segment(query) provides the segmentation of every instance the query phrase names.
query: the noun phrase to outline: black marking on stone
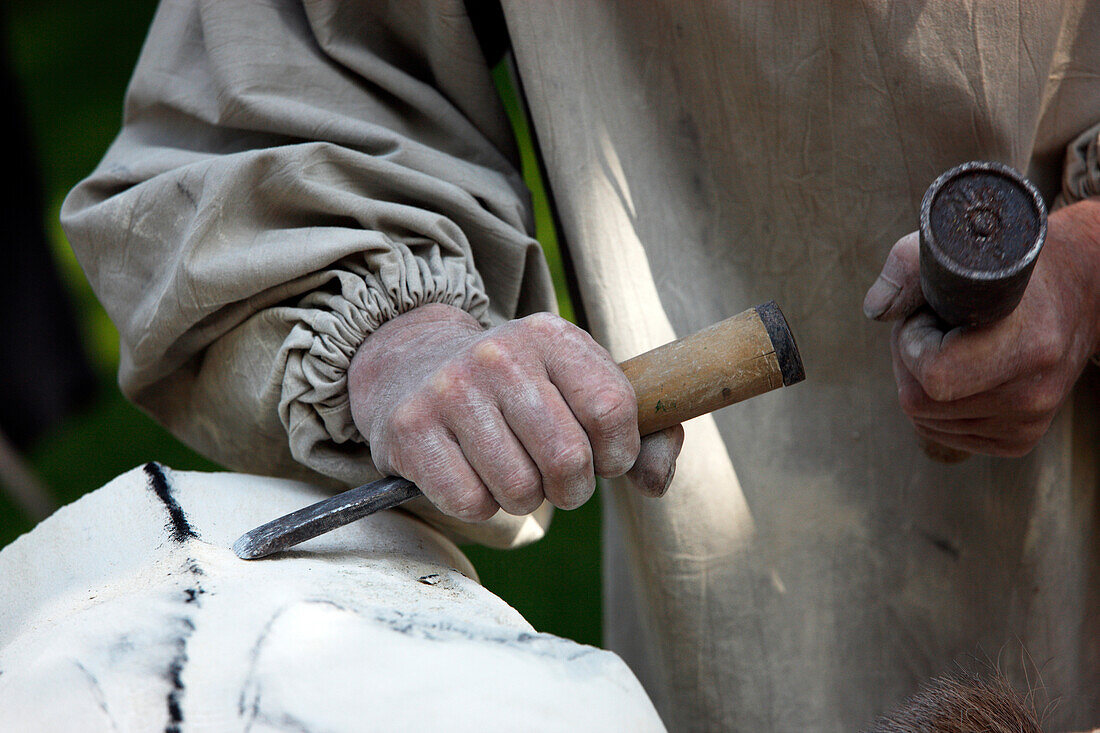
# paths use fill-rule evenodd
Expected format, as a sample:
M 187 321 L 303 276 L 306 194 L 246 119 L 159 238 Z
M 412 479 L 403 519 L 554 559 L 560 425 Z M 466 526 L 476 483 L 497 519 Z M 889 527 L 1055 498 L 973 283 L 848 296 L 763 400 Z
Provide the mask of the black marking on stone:
M 163 467 L 154 462 L 148 462 L 143 468 L 148 478 L 150 487 L 166 507 L 170 520 L 166 527 L 170 532 L 171 537 L 175 542 L 183 543 L 190 539 L 197 539 L 198 535 L 190 525 L 182 508 L 173 496 L 171 487 L 164 472 Z
M 260 654 L 267 641 L 273 627 L 278 618 L 286 611 L 288 607 L 280 607 L 269 618 L 260 632 L 250 652 L 248 671 L 238 699 L 238 713 L 240 717 L 249 716 L 243 733 L 248 733 L 260 715 L 260 705 L 261 691 L 258 683 L 255 678 Z M 251 696 L 251 704 L 249 705 L 248 697 Z
M 304 603 L 328 606 L 345 613 L 351 613 L 370 623 L 376 623 L 392 631 L 418 639 L 442 642 L 463 641 L 504 646 L 519 652 L 569 662 L 600 652 L 597 648 L 576 643 L 550 634 L 483 627 L 439 617 L 427 617 L 394 609 L 381 610 L 347 607 L 327 599 L 308 599 L 277 608 L 271 615 L 258 635 L 249 655 L 248 670 L 238 698 L 237 711 L 243 723 L 242 733 L 250 733 L 257 722 L 284 730 L 309 731 L 304 722 L 285 715 L 277 719 L 264 713 L 261 707 L 263 690 L 257 678 L 259 660 L 270 639 L 274 626 L 284 613 Z M 599 673 L 598 667 L 593 670 L 579 669 L 578 673 Z
M 105 694 L 97 678 L 78 660 L 73 659 L 73 662 L 80 672 L 84 675 L 92 690 L 92 694 L 98 705 L 111 723 L 113 728 L 118 729 L 117 724 L 113 718 L 107 706 Z
M 182 677 L 183 670 L 188 661 L 187 644 L 195 629 L 195 624 L 191 617 L 186 616 L 178 618 L 183 630 L 175 641 L 175 654 L 169 664 L 166 675 L 171 687 L 166 699 L 168 718 L 165 733 L 180 733 L 183 720 L 183 709 L 181 703 L 181 698 L 185 688 Z M 206 591 L 197 580 L 192 587 L 183 589 L 185 604 L 192 604 L 197 607 L 201 606 L 200 598 Z M 197 578 L 205 574 L 194 558 L 188 557 L 185 561 L 186 571 Z M 187 524 L 181 510 L 179 514 L 183 522 L 182 526 L 188 533 L 184 538 L 196 536 Z M 169 501 L 175 502 L 169 493 L 167 501 L 159 490 L 158 494 L 169 508 L 170 517 L 173 513 Z M 147 472 L 151 466 L 160 469 L 157 464 L 149 463 L 146 467 Z M 154 472 L 150 472 L 150 476 L 155 488 Z M 167 481 L 163 481 L 167 493 L 170 492 Z M 155 473 L 163 477 L 163 472 L 156 469 Z
M 118 637 L 115 641 L 109 644 L 107 648 L 108 656 L 108 662 L 111 666 L 121 664 L 121 660 L 133 653 L 137 648 L 130 636 L 124 633 Z
M 754 308 L 766 329 L 774 350 L 780 368 L 784 386 L 790 386 L 805 380 L 805 372 L 799 351 L 793 334 L 781 310 L 773 300 Z
M 165 733 L 181 733 L 181 725 L 183 721 L 183 712 L 180 700 L 185 688 L 182 679 L 182 674 L 188 660 L 187 649 L 187 641 L 196 628 L 191 618 L 183 617 L 180 621 L 184 629 L 182 634 L 176 640 L 176 652 L 169 665 L 167 672 L 167 678 L 171 686 L 166 699 L 166 703 L 168 714 L 168 723 L 165 728 Z
M 293 604 L 277 609 L 266 622 L 251 650 L 248 671 L 238 699 L 238 713 L 241 718 L 247 717 L 242 733 L 250 733 L 257 722 L 265 723 L 269 727 L 305 733 L 309 733 L 309 729 L 304 722 L 285 713 L 277 720 L 261 711 L 261 702 L 263 691 L 256 677 L 259 658 L 275 623 Z M 316 600 L 308 602 L 332 606 L 341 611 L 349 611 L 341 605 L 329 600 Z
M 191 205 L 192 209 L 197 210 L 198 208 L 195 195 L 181 182 L 177 180 L 176 185 L 177 190 L 185 196 Z
M 389 614 L 377 613 L 369 615 L 351 611 L 387 627 L 392 631 L 415 638 L 438 642 L 461 641 L 500 645 L 529 654 L 571 661 L 599 650 L 581 644 L 578 650 L 575 643 L 552 635 L 521 631 L 514 634 L 502 629 L 489 629 L 461 622 L 456 623 L 449 619 L 436 617 L 428 617 L 392 609 Z

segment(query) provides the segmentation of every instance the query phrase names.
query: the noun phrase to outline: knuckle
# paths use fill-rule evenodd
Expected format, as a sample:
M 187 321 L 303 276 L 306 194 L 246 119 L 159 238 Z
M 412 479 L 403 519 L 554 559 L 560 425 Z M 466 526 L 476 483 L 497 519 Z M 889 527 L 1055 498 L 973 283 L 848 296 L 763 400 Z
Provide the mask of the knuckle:
M 461 401 L 466 398 L 470 385 L 468 372 L 464 365 L 452 362 L 443 366 L 431 378 L 430 387 L 432 394 L 439 399 L 446 403 Z
M 1037 334 L 1032 345 L 1031 356 L 1031 363 L 1040 368 L 1047 368 L 1052 367 L 1060 363 L 1066 350 L 1065 340 L 1061 332 L 1057 329 L 1044 329 Z
M 514 516 L 524 516 L 532 513 L 540 506 L 543 500 L 543 496 L 541 491 L 536 494 L 530 493 L 512 497 L 506 497 L 502 496 L 498 497 L 498 504 L 508 513 Z
M 561 447 L 553 453 L 550 464 L 547 469 L 550 478 L 560 483 L 573 479 L 579 476 L 585 476 L 592 473 L 592 457 L 590 448 L 587 444 L 579 441 L 573 441 Z
M 614 431 L 628 426 L 636 419 L 637 407 L 635 394 L 628 384 L 615 384 L 605 389 L 601 389 L 588 405 L 587 413 L 597 430 Z
M 526 498 L 522 501 L 505 509 L 508 513 L 514 516 L 526 516 L 531 514 L 536 511 L 543 501 L 543 497 L 540 495 L 536 498 Z
M 892 278 L 916 271 L 919 266 L 919 232 L 915 231 L 907 234 L 897 240 L 891 248 L 883 267 L 883 271 Z
M 430 412 L 421 408 L 416 402 L 406 402 L 395 409 L 391 416 L 390 422 L 392 434 L 400 438 L 421 433 L 427 427 L 427 423 L 430 417 Z
M 528 332 L 536 336 L 551 337 L 559 335 L 563 330 L 564 326 L 567 322 L 552 313 L 546 312 L 539 312 L 526 317 L 520 320 L 523 329 Z
M 638 450 L 623 446 L 615 446 L 605 451 L 600 458 L 596 471 L 601 477 L 612 478 L 620 476 L 631 470 L 635 464 L 638 454 Z
M 582 401 L 578 418 L 590 438 L 591 448 L 595 453 L 595 466 L 599 475 L 611 477 L 623 474 L 633 465 L 640 448 L 640 439 L 637 428 L 637 403 L 633 389 L 625 379 L 615 379 L 608 385 L 597 390 L 594 397 Z
M 479 366 L 493 368 L 509 361 L 509 347 L 505 340 L 499 337 L 487 337 L 475 344 L 471 351 L 471 357 Z

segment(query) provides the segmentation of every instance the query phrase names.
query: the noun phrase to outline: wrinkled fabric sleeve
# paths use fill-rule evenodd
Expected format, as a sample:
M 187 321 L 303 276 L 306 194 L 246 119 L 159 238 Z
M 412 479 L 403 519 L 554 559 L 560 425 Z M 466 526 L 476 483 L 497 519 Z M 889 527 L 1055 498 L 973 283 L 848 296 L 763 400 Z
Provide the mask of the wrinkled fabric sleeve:
M 1067 148 L 1063 172 L 1062 187 L 1055 206 L 1067 205 L 1087 198 L 1100 196 L 1100 122 L 1076 137 Z
M 446 303 L 466 310 L 487 325 L 553 306 L 552 286 L 531 228 L 527 193 L 517 172 L 510 130 L 461 1 L 383 3 L 340 1 L 168 0 L 159 8 L 127 94 L 123 128 L 96 171 L 70 194 L 62 209 L 63 224 L 83 269 L 120 332 L 120 384 L 124 393 L 195 449 L 235 470 L 301 478 L 338 487 L 377 479 L 368 448 L 352 423 L 347 395 L 346 368 L 361 342 L 383 322 L 424 303 Z M 520 519 L 503 514 L 474 526 L 447 519 L 423 502 L 413 510 L 458 538 L 507 547 L 541 537 L 547 513 Z

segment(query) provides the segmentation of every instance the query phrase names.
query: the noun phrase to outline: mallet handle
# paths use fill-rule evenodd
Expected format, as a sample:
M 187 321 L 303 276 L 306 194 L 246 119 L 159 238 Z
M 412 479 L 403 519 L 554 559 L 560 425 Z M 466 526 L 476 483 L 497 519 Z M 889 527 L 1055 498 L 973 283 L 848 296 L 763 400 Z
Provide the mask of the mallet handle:
M 920 217 L 920 271 L 922 291 L 934 312 L 949 326 L 985 327 L 1011 314 L 1020 301 L 1045 240 L 1047 221 L 1046 207 L 1037 189 L 1015 170 L 996 162 L 973 161 L 954 167 L 937 178 L 923 196 Z M 919 443 L 928 457 L 943 463 L 956 463 L 969 457 L 970 453 L 921 438 Z

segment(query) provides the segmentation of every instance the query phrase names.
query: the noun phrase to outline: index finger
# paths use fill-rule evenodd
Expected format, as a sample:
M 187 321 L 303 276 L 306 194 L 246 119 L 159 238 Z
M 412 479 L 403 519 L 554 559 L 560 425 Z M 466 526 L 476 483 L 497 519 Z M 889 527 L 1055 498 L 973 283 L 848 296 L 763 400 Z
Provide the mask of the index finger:
M 1016 377 L 1020 370 L 1020 360 L 1014 357 L 1014 339 L 1006 331 L 1011 327 L 1003 321 L 992 326 L 979 329 L 957 328 L 948 330 L 936 315 L 927 310 L 921 310 L 903 322 L 895 331 L 898 354 L 905 366 L 929 396 L 939 402 L 953 401 L 988 391 Z
M 597 475 L 607 477 L 622 475 L 633 465 L 640 449 L 640 439 L 637 417 L 637 403 L 632 385 L 607 351 L 581 329 L 571 326 L 561 331 L 544 352 L 544 363 L 550 380 L 557 388 L 588 437 L 592 450 Z

